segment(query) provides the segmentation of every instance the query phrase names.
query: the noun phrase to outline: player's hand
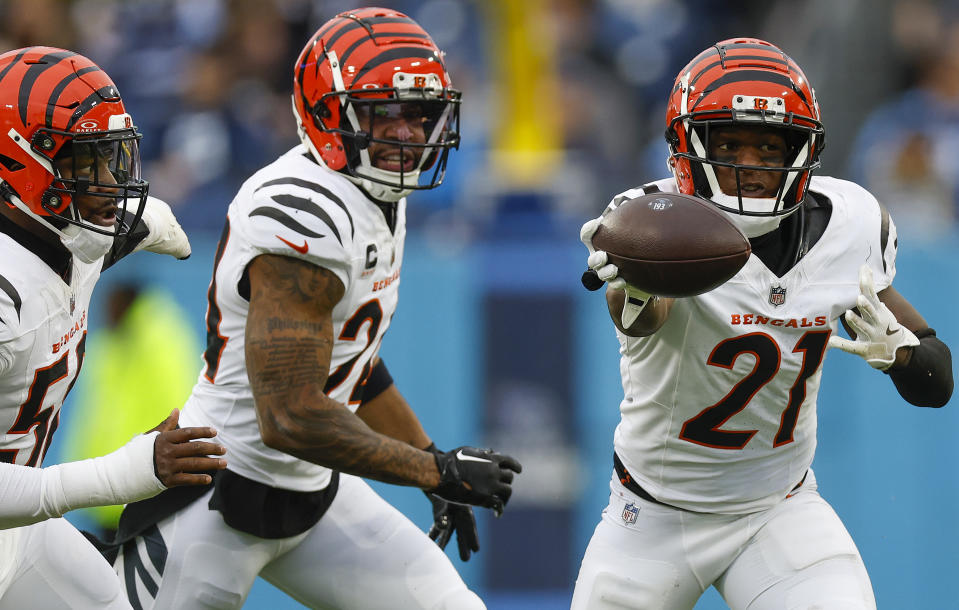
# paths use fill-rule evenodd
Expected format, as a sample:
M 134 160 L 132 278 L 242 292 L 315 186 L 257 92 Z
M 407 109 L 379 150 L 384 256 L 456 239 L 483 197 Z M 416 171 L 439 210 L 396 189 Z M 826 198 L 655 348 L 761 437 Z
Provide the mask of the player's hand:
M 596 250 L 592 243 L 592 238 L 603 220 L 602 216 L 590 220 L 583 224 L 580 230 L 580 239 L 589 251 L 589 257 L 587 261 L 588 268 L 581 278 L 584 287 L 591 291 L 598 290 L 606 282 L 616 278 L 618 274 L 617 266 L 609 263 L 605 252 Z
M 198 427 L 178 428 L 179 409 L 174 409 L 166 419 L 150 431 L 159 431 L 154 443 L 154 473 L 158 480 L 166 487 L 185 485 L 205 485 L 212 482 L 212 477 L 208 474 L 198 474 L 226 468 L 226 460 L 207 456 L 224 455 L 226 450 L 223 446 L 207 441 L 195 440 L 215 437 L 217 431 L 211 427 Z
M 898 348 L 919 346 L 919 341 L 913 333 L 899 323 L 892 312 L 880 301 L 875 289 L 872 271 L 866 264 L 860 268 L 860 294 L 857 301 L 858 314 L 850 309 L 845 314 L 845 321 L 856 334 L 856 339 L 852 340 L 834 335 L 830 337 L 828 345 L 862 357 L 873 367 L 880 370 L 887 370 L 895 361 Z
M 616 265 L 609 262 L 607 252 L 600 250 L 596 250 L 592 243 L 592 238 L 602 221 L 602 216 L 588 221 L 580 229 L 580 239 L 590 252 L 587 262 L 588 269 L 581 278 L 584 287 L 592 291 L 599 289 L 604 283 L 608 283 L 610 288 L 625 291 L 625 301 L 621 316 L 622 327 L 625 329 L 630 327 L 651 299 L 651 295 L 625 282 L 623 278 L 619 277 L 619 271 Z
M 428 535 L 441 549 L 445 548 L 455 531 L 459 554 L 462 561 L 469 561 L 472 552 L 479 552 L 478 533 L 474 515 L 471 506 L 449 502 L 425 490 L 423 491 L 432 504 L 433 517 L 434 521 L 430 528 Z
M 167 203 L 149 195 L 145 201 L 141 219 L 149 231 L 148 235 L 136 246 L 135 251 L 145 250 L 161 254 L 167 254 L 181 260 L 189 257 L 191 253 L 191 247 L 186 234 L 180 226 L 171 209 Z
M 509 456 L 496 453 L 491 450 L 463 446 L 448 452 L 435 452 L 434 457 L 441 476 L 441 483 L 436 487 L 428 491 L 450 502 L 475 505 L 492 509 L 497 517 L 501 515 L 511 495 L 511 484 L 515 473 L 520 473 L 522 468 L 518 461 Z

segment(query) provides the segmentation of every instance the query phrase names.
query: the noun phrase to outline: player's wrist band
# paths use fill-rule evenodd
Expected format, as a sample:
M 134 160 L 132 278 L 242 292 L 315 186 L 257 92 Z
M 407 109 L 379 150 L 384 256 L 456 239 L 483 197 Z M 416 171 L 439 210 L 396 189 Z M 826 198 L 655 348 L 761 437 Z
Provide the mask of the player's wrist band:
M 942 341 L 937 338 L 934 329 L 928 328 L 914 332 L 919 341 L 919 345 L 912 348 L 913 352 L 907 365 L 900 368 L 890 368 L 885 371 L 890 377 L 902 397 L 913 405 L 927 407 L 943 407 L 951 397 L 953 389 L 952 363 L 950 350 Z

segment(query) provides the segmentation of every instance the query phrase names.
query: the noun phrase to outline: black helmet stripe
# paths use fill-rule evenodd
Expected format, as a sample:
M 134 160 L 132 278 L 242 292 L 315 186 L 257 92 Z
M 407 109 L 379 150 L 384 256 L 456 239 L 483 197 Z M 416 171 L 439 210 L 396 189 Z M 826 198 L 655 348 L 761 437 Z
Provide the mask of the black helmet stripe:
M 717 88 L 730 83 L 746 81 L 762 81 L 774 83 L 789 88 L 794 91 L 808 107 L 809 103 L 801 89 L 797 88 L 792 80 L 785 75 L 767 70 L 741 70 L 724 74 L 719 78 L 709 84 L 707 88 L 702 91 L 696 103 L 692 104 L 690 108 L 691 110 L 695 109 L 701 99 Z
M 736 59 L 753 60 L 761 60 L 781 64 L 792 69 L 792 68 L 787 61 L 781 59 L 764 56 L 752 55 L 744 55 L 740 56 L 737 56 Z M 722 61 L 716 61 L 702 68 L 690 81 L 690 85 L 694 85 L 702 76 L 710 70 L 722 64 Z
M 429 39 L 428 35 L 419 33 L 393 32 L 378 32 L 372 35 L 372 39 L 395 36 L 399 37 L 414 38 L 420 39 L 428 41 Z M 342 63 L 345 63 L 354 50 L 369 40 L 361 38 L 348 47 L 339 58 Z
M 417 25 L 413 20 L 405 17 L 373 17 L 362 19 L 351 19 L 343 16 L 343 20 L 347 22 L 333 34 L 334 28 L 338 23 L 333 24 L 329 31 L 332 34 L 329 39 L 324 39 L 324 44 L 328 47 L 332 46 L 340 37 L 349 32 L 358 28 L 365 28 L 376 24 L 393 23 L 401 23 Z M 323 32 L 320 37 L 325 36 L 326 32 Z
M 32 64 L 25 74 L 20 86 L 18 101 L 19 111 L 22 124 L 26 125 L 28 108 L 30 95 L 34 84 L 42 73 L 62 60 L 78 54 L 70 51 L 58 51 L 46 55 L 39 59 L 37 63 Z
M 401 58 L 416 57 L 427 59 L 431 58 L 437 61 L 445 71 L 445 67 L 440 58 L 433 50 L 420 47 L 404 46 L 391 48 L 375 57 L 358 71 L 353 82 L 359 82 L 366 73 L 381 64 Z
M 106 86 L 89 95 L 74 111 L 65 129 L 69 131 L 78 120 L 91 109 L 100 103 L 104 102 L 107 98 L 119 98 L 116 89 L 112 86 Z
M 22 58 L 30 49 L 25 49 L 16 56 L 13 59 L 3 70 L 0 74 L 0 81 L 4 80 L 3 79 L 11 69 L 19 63 Z
M 88 66 L 68 75 L 61 80 L 52 92 L 49 98 L 45 115 L 45 125 L 52 128 L 52 120 L 54 111 L 56 107 L 56 101 L 68 85 L 81 75 L 91 72 L 100 70 L 99 66 Z

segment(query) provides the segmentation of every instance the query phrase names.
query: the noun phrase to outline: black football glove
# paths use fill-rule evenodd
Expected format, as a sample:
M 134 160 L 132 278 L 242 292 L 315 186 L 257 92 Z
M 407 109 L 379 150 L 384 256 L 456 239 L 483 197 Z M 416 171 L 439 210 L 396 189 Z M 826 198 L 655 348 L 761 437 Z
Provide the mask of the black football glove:
M 480 506 L 492 509 L 497 517 L 501 515 L 511 495 L 511 483 L 515 473 L 520 473 L 522 468 L 518 461 L 509 456 L 496 453 L 491 450 L 465 446 L 446 452 L 437 452 L 433 454 L 441 476 L 441 483 L 435 488 L 427 491 L 450 502 Z
M 451 503 L 425 490 L 423 491 L 432 504 L 433 516 L 434 521 L 428 533 L 429 537 L 436 542 L 439 547 L 444 549 L 455 531 L 459 554 L 462 561 L 468 561 L 472 553 L 479 552 L 478 533 L 474 515 L 471 507 L 467 505 Z
M 445 549 L 453 533 L 456 533 L 459 555 L 462 561 L 468 561 L 472 553 L 479 551 L 478 534 L 474 515 L 471 506 L 451 503 L 425 490 L 424 494 L 431 501 L 434 521 L 428 533 L 429 537 L 436 542 L 441 549 Z M 431 443 L 425 450 L 434 454 L 443 453 L 436 447 L 435 443 Z

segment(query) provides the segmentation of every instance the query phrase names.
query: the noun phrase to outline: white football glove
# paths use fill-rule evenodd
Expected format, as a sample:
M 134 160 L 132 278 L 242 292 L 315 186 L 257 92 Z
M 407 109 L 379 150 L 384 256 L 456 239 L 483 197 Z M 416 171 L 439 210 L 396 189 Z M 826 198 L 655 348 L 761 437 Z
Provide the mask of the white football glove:
M 179 224 L 168 204 L 157 198 L 149 196 L 145 200 L 142 216 L 142 220 L 149 231 L 148 235 L 137 245 L 133 252 L 145 250 L 161 254 L 168 254 L 178 259 L 184 259 L 190 256 L 191 248 L 187 236 Z
M 845 321 L 856 334 L 856 340 L 847 339 L 834 335 L 830 337 L 828 345 L 862 357 L 873 367 L 880 370 L 886 370 L 894 363 L 898 347 L 919 346 L 919 341 L 913 333 L 899 323 L 892 312 L 879 299 L 875 289 L 872 271 L 866 264 L 860 268 L 860 293 L 857 303 L 860 315 L 849 309 L 845 314 Z
M 651 299 L 651 295 L 629 284 L 625 280 L 618 276 L 618 268 L 608 261 L 607 252 L 600 250 L 596 250 L 592 243 L 592 238 L 602 221 L 602 216 L 588 221 L 581 227 L 580 238 L 590 252 L 587 262 L 587 266 L 594 271 L 599 279 L 608 283 L 611 288 L 618 290 L 623 290 L 626 294 L 626 299 L 621 316 L 622 328 L 629 328 L 633 323 Z

